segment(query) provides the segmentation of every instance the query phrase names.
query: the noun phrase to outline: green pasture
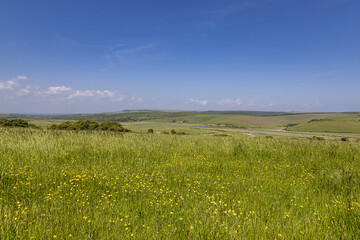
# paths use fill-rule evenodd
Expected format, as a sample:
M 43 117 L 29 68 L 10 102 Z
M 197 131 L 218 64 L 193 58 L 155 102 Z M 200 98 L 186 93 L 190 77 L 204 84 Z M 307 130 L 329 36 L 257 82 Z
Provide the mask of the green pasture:
M 336 120 L 317 121 L 304 123 L 288 128 L 288 130 L 293 131 L 314 132 L 318 132 L 339 133 L 353 133 L 360 134 L 360 119 L 343 119 L 339 120 L 335 119 Z
M 290 124 L 296 124 L 305 123 L 314 119 L 331 119 L 340 121 L 345 120 L 359 120 L 360 118 L 359 114 L 353 113 L 354 114 L 346 113 L 304 113 L 284 115 L 274 116 L 261 116 L 251 115 L 229 114 L 209 114 L 204 113 L 200 114 L 195 114 L 187 116 L 177 117 L 169 117 L 159 118 L 153 121 L 158 122 L 177 122 L 205 124 L 207 125 L 212 124 L 238 128 L 282 128 Z
M 0 239 L 296 239 L 357 239 L 360 234 L 360 142 L 322 141 L 294 138 L 251 136 L 240 134 L 225 137 L 202 133 L 184 135 L 148 134 L 144 132 L 149 126 L 138 126 L 145 129 L 132 133 L 97 131 L 85 131 L 0 128 Z

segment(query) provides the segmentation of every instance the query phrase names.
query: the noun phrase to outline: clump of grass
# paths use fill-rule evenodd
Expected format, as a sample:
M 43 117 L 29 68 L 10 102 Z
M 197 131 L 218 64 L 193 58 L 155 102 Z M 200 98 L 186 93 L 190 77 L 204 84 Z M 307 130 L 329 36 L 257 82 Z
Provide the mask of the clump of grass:
M 215 136 L 224 137 L 229 137 L 230 135 L 223 133 L 219 133 L 221 134 L 215 134 Z
M 313 135 L 313 139 L 316 140 L 325 140 L 325 138 L 324 137 L 314 136 Z

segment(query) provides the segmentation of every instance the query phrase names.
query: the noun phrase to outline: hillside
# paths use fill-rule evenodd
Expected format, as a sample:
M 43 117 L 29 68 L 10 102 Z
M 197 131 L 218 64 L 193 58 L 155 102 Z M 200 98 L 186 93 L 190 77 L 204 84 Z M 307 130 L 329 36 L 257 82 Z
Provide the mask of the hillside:
M 211 126 L 216 127 L 239 128 L 276 129 L 283 129 L 289 131 L 314 132 L 354 133 L 360 133 L 360 113 L 305 113 L 283 112 L 236 111 L 166 111 L 144 110 L 135 111 L 133 110 L 109 113 L 87 114 L 51 115 L 33 115 L 11 114 L 0 114 L 0 118 L 5 118 L 9 119 L 18 118 L 22 118 L 31 121 L 42 126 L 46 126 L 48 122 L 87 120 L 92 120 L 100 122 L 109 121 L 115 121 L 124 123 L 137 122 L 151 122 L 155 124 L 191 124 Z

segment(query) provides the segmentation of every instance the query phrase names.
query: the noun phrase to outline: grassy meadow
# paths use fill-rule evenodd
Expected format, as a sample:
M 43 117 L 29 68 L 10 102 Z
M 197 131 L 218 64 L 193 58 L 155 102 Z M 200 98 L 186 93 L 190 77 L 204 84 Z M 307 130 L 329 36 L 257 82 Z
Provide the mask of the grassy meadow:
M 341 133 L 351 133 L 360 134 L 360 120 L 356 119 L 357 120 L 353 119 L 347 120 L 331 120 L 319 121 L 315 121 L 304 123 L 288 128 L 288 130 L 292 131 L 313 132 L 320 132 Z
M 0 128 L 0 239 L 295 239 L 357 239 L 360 234 L 360 142 L 322 141 L 285 137 L 248 136 L 239 133 L 226 137 L 203 133 L 184 135 L 109 132 Z

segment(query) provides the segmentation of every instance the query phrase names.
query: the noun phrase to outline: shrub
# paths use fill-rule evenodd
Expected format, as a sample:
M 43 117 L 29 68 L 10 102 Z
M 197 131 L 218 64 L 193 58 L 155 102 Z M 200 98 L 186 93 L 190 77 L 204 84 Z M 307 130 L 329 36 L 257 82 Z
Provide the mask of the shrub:
M 5 123 L 9 120 L 2 118 L 0 120 L 0 126 L 4 126 L 4 122 Z
M 123 128 L 121 124 L 117 122 L 104 122 L 100 124 L 94 121 L 90 120 L 80 120 L 73 123 L 69 122 L 64 122 L 58 125 L 54 124 L 49 127 L 49 129 L 66 130 L 97 130 L 114 131 L 127 132 L 131 132 L 129 129 Z
M 310 119 L 312 120 L 308 121 L 308 123 L 316 122 L 323 121 L 330 121 L 333 119 Z
M 176 132 L 173 128 L 171 131 L 171 134 L 176 134 Z
M 8 127 L 27 127 L 31 126 L 29 125 L 28 121 L 26 121 L 22 119 L 14 119 L 10 120 L 4 119 L 0 119 L 0 125 Z
M 166 131 L 164 131 L 160 133 L 164 134 L 168 134 L 170 133 Z
M 111 131 L 121 131 L 124 129 L 118 126 L 112 125 L 114 126 L 112 126 L 108 129 Z
M 110 130 L 111 127 L 115 126 L 121 129 L 121 131 L 124 130 L 124 129 L 120 123 L 112 121 L 108 121 L 110 122 L 104 122 L 99 125 L 99 129 L 102 130 Z
M 298 123 L 292 123 L 285 125 L 285 127 L 291 127 L 299 125 Z
M 343 137 L 342 136 L 341 141 L 349 141 L 349 138 L 345 137 Z
M 186 135 L 186 133 L 184 132 L 178 132 L 177 135 Z
M 150 133 L 154 133 L 154 130 L 152 129 L 148 129 L 148 131 L 146 132 Z
M 269 135 L 265 136 L 265 138 L 272 139 L 274 137 L 272 136 Z
M 96 122 L 91 120 L 80 120 L 78 121 L 77 121 L 73 123 L 74 129 L 79 130 L 94 130 L 98 128 L 99 126 L 100 125 Z

